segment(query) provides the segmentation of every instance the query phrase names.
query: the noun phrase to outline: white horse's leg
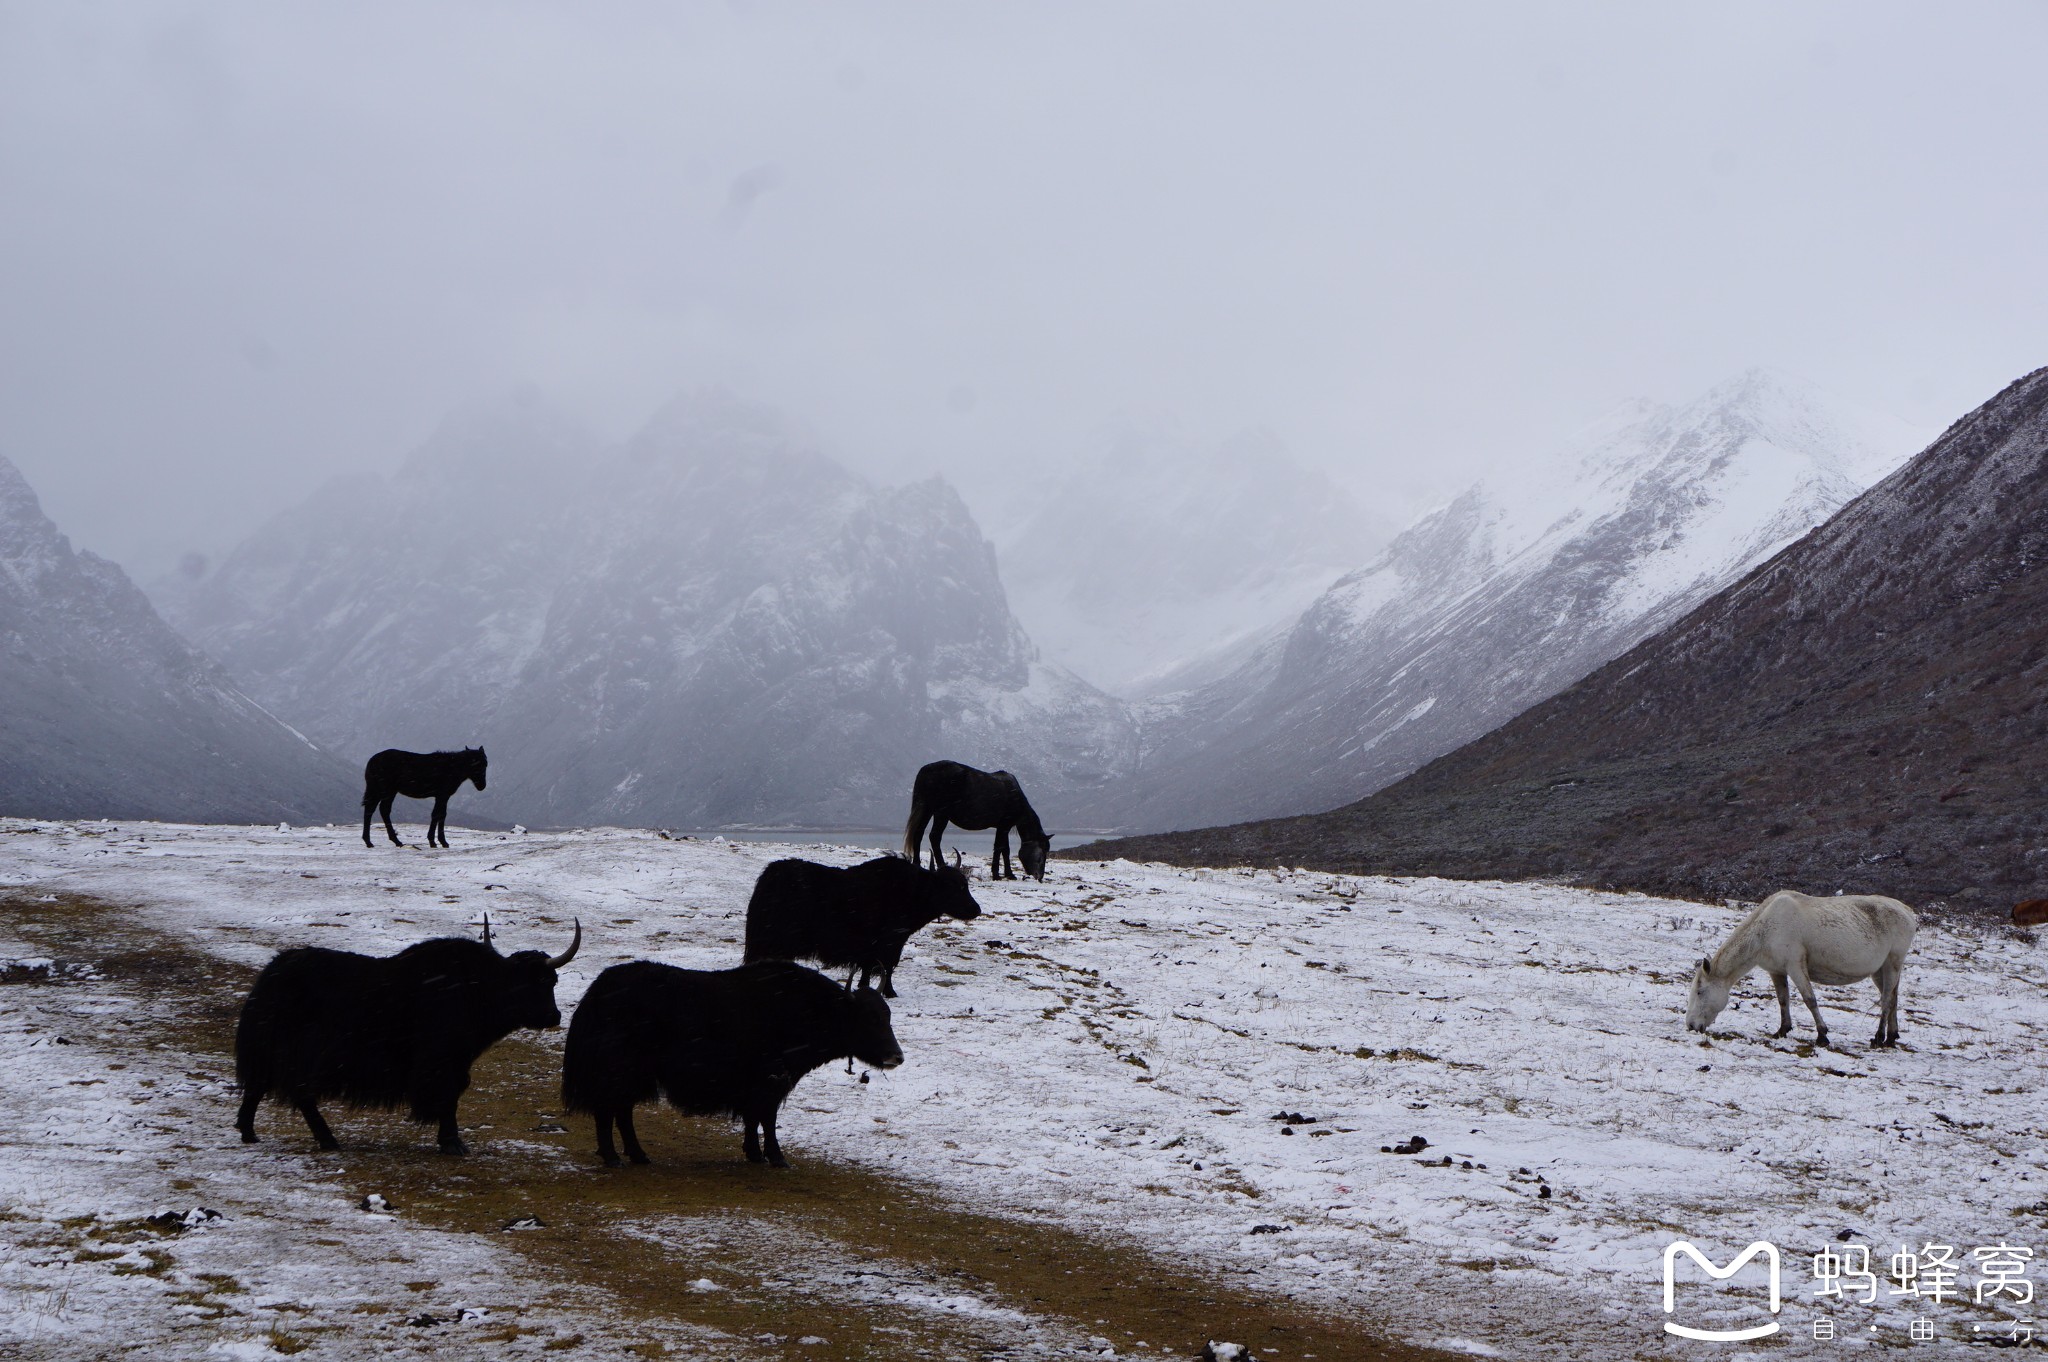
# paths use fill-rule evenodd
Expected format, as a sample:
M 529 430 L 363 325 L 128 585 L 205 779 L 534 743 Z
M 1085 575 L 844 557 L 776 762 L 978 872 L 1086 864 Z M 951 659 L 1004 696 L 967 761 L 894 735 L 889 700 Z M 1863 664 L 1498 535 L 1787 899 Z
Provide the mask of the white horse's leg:
M 1771 976 L 1780 1008 L 1781 1024 L 1774 1036 L 1780 1039 L 1791 1032 L 1792 1024 L 1789 1003 L 1790 993 L 1787 976 L 1783 973 L 1772 973 Z
M 1792 981 L 1797 987 L 1813 1019 L 1817 1035 L 1816 1044 L 1824 1048 L 1828 1043 L 1827 1029 L 1817 1006 L 1817 1002 L 1804 960 L 1796 961 L 1790 973 Z
M 1904 958 L 1902 954 L 1890 957 L 1880 971 L 1882 1002 L 1878 1044 L 1886 1046 L 1896 1045 L 1899 1033 L 1898 1020 L 1898 1005 Z
M 1887 959 L 1871 976 L 1879 994 L 1878 1019 L 1877 1029 L 1871 1043 L 1874 1048 L 1886 1046 L 1891 1007 L 1897 984 L 1897 976 L 1891 961 Z

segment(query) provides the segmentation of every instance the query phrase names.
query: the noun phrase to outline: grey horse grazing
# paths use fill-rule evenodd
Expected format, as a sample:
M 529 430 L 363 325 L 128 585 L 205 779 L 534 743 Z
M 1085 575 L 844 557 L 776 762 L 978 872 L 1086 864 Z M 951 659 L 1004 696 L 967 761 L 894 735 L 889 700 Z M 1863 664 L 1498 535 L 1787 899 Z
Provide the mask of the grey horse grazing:
M 1880 1020 L 1873 1047 L 1894 1046 L 1898 1036 L 1898 993 L 1903 963 L 1917 928 L 1917 917 L 1910 907 L 1894 899 L 1877 895 L 1811 896 L 1788 890 L 1773 894 L 1746 918 L 1711 959 L 1702 959 L 1693 972 L 1687 1006 L 1687 1029 L 1703 1033 L 1726 1005 L 1731 987 L 1759 967 L 1772 977 L 1780 1008 L 1779 1038 L 1792 1031 L 1788 981 L 1796 985 L 1813 1018 L 1819 1046 L 1828 1045 L 1828 1033 L 1812 991 L 1814 982 L 1837 987 L 1872 977 L 1880 993 Z

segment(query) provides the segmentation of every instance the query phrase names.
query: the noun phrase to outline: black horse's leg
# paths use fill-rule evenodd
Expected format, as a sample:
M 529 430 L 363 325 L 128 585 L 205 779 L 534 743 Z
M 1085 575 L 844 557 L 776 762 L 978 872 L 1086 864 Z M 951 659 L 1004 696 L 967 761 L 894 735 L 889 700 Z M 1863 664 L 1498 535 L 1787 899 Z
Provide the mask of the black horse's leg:
M 366 790 L 363 800 L 363 824 L 362 835 L 366 847 L 373 846 L 371 832 L 373 818 L 377 803 L 377 798 L 373 790 Z
M 396 797 L 395 792 L 385 795 L 381 801 L 380 811 L 385 828 L 390 841 L 394 845 L 404 845 L 397 835 L 391 821 L 391 809 Z
M 994 845 L 991 860 L 991 879 L 1015 878 L 1010 865 L 1009 826 L 1000 823 L 996 826 Z
M 446 849 L 445 822 L 449 799 L 447 793 L 436 796 L 430 823 L 429 836 L 430 846 L 434 844 L 437 837 L 439 846 Z
M 942 815 L 935 815 L 930 828 L 929 840 L 932 856 L 932 865 L 935 870 L 943 864 L 942 857 L 941 842 L 948 820 Z
M 254 1129 L 254 1118 L 263 1095 L 260 1089 L 246 1089 L 237 1117 L 236 1124 L 243 1143 L 254 1143 L 259 1141 Z

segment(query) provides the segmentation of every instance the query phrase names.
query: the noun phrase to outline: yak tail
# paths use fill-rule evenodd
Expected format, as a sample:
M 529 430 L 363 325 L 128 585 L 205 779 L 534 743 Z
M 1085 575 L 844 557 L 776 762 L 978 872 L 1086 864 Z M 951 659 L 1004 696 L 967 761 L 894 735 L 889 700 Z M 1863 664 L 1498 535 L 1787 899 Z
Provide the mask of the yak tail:
M 904 856 L 915 864 L 920 863 L 920 839 L 929 820 L 923 800 L 914 795 L 910 813 L 905 829 Z

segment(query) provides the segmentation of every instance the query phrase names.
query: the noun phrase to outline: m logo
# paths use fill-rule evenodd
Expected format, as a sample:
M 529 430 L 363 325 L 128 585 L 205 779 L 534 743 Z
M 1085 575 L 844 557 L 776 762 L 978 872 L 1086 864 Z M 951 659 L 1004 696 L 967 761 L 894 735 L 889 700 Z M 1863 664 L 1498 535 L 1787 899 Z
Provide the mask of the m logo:
M 1728 1279 L 1760 1254 L 1767 1259 L 1769 1271 L 1769 1312 L 1775 1316 L 1781 1309 L 1779 1252 L 1774 1245 L 1765 1241 L 1753 1242 L 1725 1267 L 1717 1267 L 1691 1242 L 1680 1240 L 1669 1244 L 1664 1255 L 1664 1310 L 1668 1315 L 1675 1310 L 1675 1280 L 1676 1260 L 1681 1253 L 1690 1257 L 1711 1279 Z M 1663 1325 L 1668 1334 L 1703 1341 L 1746 1341 L 1765 1337 L 1777 1332 L 1781 1326 L 1775 1319 L 1750 1328 L 1730 1330 L 1704 1330 L 1681 1325 L 1668 1320 Z

